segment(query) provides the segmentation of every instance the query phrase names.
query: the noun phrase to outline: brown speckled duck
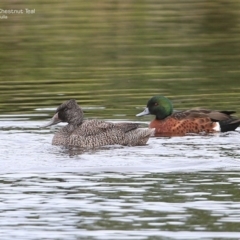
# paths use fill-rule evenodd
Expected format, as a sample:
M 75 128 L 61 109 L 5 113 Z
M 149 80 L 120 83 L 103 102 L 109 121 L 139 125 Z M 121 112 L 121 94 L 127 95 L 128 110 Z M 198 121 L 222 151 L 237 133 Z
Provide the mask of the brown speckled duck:
M 155 115 L 155 119 L 150 123 L 150 128 L 155 128 L 155 135 L 184 135 L 188 133 L 196 133 L 196 134 L 204 132 L 206 133 L 221 132 L 234 131 L 240 124 L 240 119 L 239 119 L 230 115 L 235 113 L 235 111 L 221 111 L 201 109 L 197 108 L 183 111 L 179 111 L 173 112 L 173 108 L 171 102 L 166 97 L 162 96 L 154 96 L 148 101 L 147 106 L 144 111 L 135 116 L 141 116 L 150 114 Z
M 53 145 L 74 146 L 84 148 L 93 148 L 108 145 L 127 145 L 132 146 L 145 145 L 150 137 L 154 133 L 154 129 L 140 128 L 138 123 L 112 123 L 99 120 L 95 119 L 91 120 L 83 120 L 84 113 L 80 107 L 73 98 L 61 104 L 57 109 L 55 114 L 52 118 L 50 122 L 43 126 L 44 127 L 50 126 L 56 124 L 60 122 L 67 122 L 68 124 L 58 131 L 54 136 L 52 142 Z

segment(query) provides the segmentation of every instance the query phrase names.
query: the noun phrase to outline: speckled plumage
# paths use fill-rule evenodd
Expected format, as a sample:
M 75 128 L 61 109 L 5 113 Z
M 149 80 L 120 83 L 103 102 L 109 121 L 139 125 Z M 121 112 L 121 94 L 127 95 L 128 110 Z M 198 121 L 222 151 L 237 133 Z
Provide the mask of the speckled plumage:
M 212 121 L 209 117 L 205 116 L 205 117 L 201 116 L 197 117 L 197 116 L 190 118 L 180 118 L 180 116 L 184 117 L 184 112 L 179 112 L 173 114 L 165 119 L 161 120 L 154 119 L 150 124 L 150 128 L 156 128 L 156 133 L 161 134 L 168 133 L 171 135 L 184 135 L 188 133 L 204 133 L 202 132 L 208 133 L 215 132 L 214 128 L 215 128 L 217 123 Z
M 135 123 L 113 123 L 95 119 L 83 121 L 83 113 L 82 109 L 78 106 L 75 100 L 71 99 L 71 100 L 65 102 L 58 107 L 54 116 L 51 121 L 47 126 L 55 124 L 61 121 L 68 122 L 68 124 L 58 131 L 54 136 L 52 142 L 53 145 L 74 146 L 84 148 L 94 148 L 107 145 L 112 145 L 116 144 L 121 145 L 132 145 L 130 146 L 145 145 L 149 138 L 153 133 L 154 129 L 139 128 L 139 124 Z
M 184 111 L 173 112 L 172 105 L 168 99 L 162 96 L 156 96 L 151 98 L 148 102 L 146 109 L 141 113 L 136 116 L 140 116 L 150 114 L 157 116 L 150 124 L 150 128 L 155 128 L 155 135 L 184 135 L 188 133 L 212 133 L 218 131 L 224 132 L 228 131 L 232 131 L 236 129 L 240 124 L 240 120 L 230 115 L 236 112 L 232 111 L 221 111 L 202 109 L 197 108 Z

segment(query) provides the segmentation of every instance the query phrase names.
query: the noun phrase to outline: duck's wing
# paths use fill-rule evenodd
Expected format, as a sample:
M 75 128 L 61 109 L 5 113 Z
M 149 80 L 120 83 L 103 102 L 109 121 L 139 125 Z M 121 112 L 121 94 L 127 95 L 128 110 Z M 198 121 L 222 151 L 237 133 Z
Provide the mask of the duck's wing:
M 230 115 L 236 112 L 234 111 L 223 111 L 211 110 L 195 108 L 190 110 L 175 112 L 171 116 L 178 120 L 191 119 L 204 118 L 208 118 L 212 120 L 213 121 L 223 121 L 235 119 L 235 118 Z
M 90 136 L 96 136 L 101 133 L 104 132 L 105 132 L 110 129 L 114 128 L 114 124 L 112 123 L 99 120 L 95 119 L 91 119 L 93 120 L 88 120 L 84 121 L 77 129 L 76 128 L 72 134 L 73 135 L 77 135 L 85 137 Z
M 140 124 L 138 123 L 134 123 L 123 122 L 119 123 L 115 123 L 114 126 L 114 127 L 118 128 L 124 132 L 124 133 L 134 130 L 138 128 Z
M 124 130 L 129 132 L 132 127 L 136 128 L 136 126 L 132 126 L 123 124 L 116 124 L 99 120 L 88 120 L 84 122 L 76 129 L 74 131 L 69 138 L 69 146 L 76 146 L 86 148 L 93 148 L 108 145 L 115 145 L 113 144 L 125 145 L 126 132 L 125 134 Z
M 175 111 L 170 117 L 179 121 L 187 119 L 202 118 L 206 118 L 209 116 L 205 113 L 194 110 L 193 111 L 191 110 L 187 110 L 185 111 Z
M 230 116 L 231 115 L 236 113 L 236 111 L 228 110 L 213 110 L 198 108 L 193 108 L 188 111 L 196 111 L 208 114 L 212 112 L 219 112 Z
M 137 123 L 112 123 L 99 120 L 87 120 L 80 125 L 71 135 L 69 138 L 69 146 L 77 146 L 87 148 L 92 148 L 107 145 L 112 145 L 116 144 L 123 145 L 131 145 L 133 146 L 138 145 L 142 145 L 146 143 L 150 136 L 154 131 L 154 129 L 146 129 L 138 128 L 139 124 Z
M 98 134 L 111 130 L 120 131 L 123 133 L 125 133 L 136 129 L 140 126 L 139 125 L 138 123 L 126 123 L 128 122 L 114 123 L 108 122 L 95 119 L 91 120 L 87 120 L 83 122 L 83 124 L 74 131 L 74 134 L 80 134 L 86 136 L 90 136 L 94 135 L 95 136 Z

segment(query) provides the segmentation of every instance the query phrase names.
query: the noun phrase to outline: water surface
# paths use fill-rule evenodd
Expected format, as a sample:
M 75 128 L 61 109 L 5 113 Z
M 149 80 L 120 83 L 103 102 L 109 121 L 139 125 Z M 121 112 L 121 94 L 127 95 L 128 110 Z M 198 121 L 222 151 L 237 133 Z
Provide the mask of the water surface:
M 151 138 L 146 146 L 134 147 L 110 146 L 95 150 L 90 150 L 82 153 L 51 145 L 51 140 L 56 127 L 49 129 L 38 129 L 44 121 L 14 120 L 1 120 L 0 157 L 1 166 L 0 175 L 1 192 L 0 197 L 0 234 L 5 239 L 131 239 L 239 239 L 240 216 L 239 173 L 240 168 L 239 131 L 200 136 L 170 137 Z
M 36 240 L 51 239 L 150 239 L 240 239 L 240 215 L 239 172 L 240 160 L 239 139 L 240 129 L 234 132 L 197 136 L 151 138 L 146 146 L 136 147 L 114 146 L 83 152 L 51 146 L 51 139 L 58 127 L 40 130 L 39 125 L 45 124 L 63 101 L 73 98 L 83 107 L 86 118 L 95 118 L 114 121 L 140 121 L 145 127 L 152 118 L 148 116 L 139 119 L 134 116 L 141 111 L 151 96 L 161 94 L 171 99 L 175 109 L 198 107 L 222 110 L 235 110 L 240 118 L 240 67 L 239 0 L 189 1 L 164 0 L 124 1 L 112 0 L 93 1 L 58 1 L 1 1 L 1 9 L 35 9 L 35 14 L 12 14 L 5 20 L 0 18 L 0 187 L 0 235 L 3 240 L 22 239 Z

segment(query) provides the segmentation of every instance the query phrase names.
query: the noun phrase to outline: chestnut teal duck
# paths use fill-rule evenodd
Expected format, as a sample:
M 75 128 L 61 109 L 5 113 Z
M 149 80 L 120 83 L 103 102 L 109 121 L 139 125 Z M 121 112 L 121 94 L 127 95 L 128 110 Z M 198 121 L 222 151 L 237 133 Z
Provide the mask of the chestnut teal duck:
M 119 145 L 136 146 L 145 145 L 151 135 L 154 135 L 154 129 L 146 128 L 139 128 L 139 123 L 129 123 L 125 122 L 119 123 L 113 123 L 95 119 L 89 120 L 83 120 L 84 115 L 83 111 L 73 98 L 61 104 L 56 110 L 55 114 L 50 121 L 50 122 L 43 126 L 44 127 L 50 126 L 62 122 L 67 122 L 68 124 L 56 132 L 52 140 L 52 144 L 55 145 L 70 146 L 84 148 L 94 148 L 107 145 Z
M 197 134 L 202 133 L 208 133 L 221 132 L 234 131 L 240 124 L 240 119 L 239 119 L 230 115 L 235 113 L 235 111 L 223 111 L 211 110 L 196 108 L 188 110 L 182 111 L 173 111 L 173 106 L 169 99 L 163 96 L 154 96 L 148 101 L 147 106 L 144 111 L 135 116 L 141 116 L 150 114 L 155 115 L 155 119 L 150 123 L 150 128 L 155 128 L 155 135 L 172 135 L 170 136 L 179 135 L 184 135 L 188 133 L 193 133 Z

